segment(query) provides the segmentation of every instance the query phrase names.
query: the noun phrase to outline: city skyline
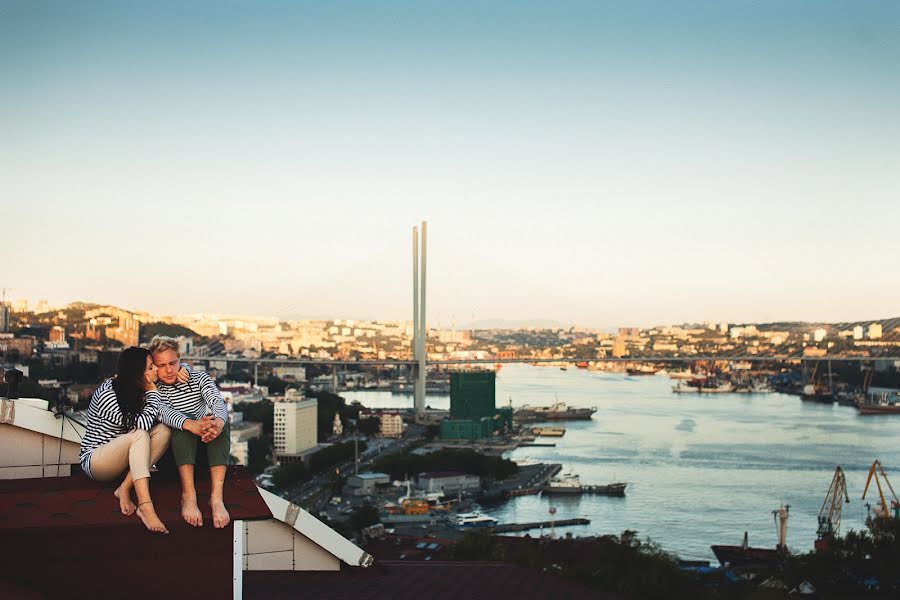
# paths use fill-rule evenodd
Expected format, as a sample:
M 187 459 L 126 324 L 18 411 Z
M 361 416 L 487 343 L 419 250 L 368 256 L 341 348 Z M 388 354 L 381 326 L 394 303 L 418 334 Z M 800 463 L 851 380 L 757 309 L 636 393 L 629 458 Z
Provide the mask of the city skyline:
M 711 321 L 754 323 L 783 321 L 844 322 L 895 317 L 900 300 L 895 238 L 887 225 L 900 218 L 900 118 L 898 7 L 893 3 L 670 3 L 464 4 L 451 6 L 263 3 L 252 10 L 236 5 L 177 4 L 96 6 L 83 3 L 0 3 L 0 73 L 7 85 L 1 113 L 0 180 L 6 253 L 0 284 L 15 298 L 47 298 L 53 305 L 80 300 L 169 314 L 211 313 L 411 319 L 411 227 L 429 221 L 428 323 L 540 319 L 597 328 Z

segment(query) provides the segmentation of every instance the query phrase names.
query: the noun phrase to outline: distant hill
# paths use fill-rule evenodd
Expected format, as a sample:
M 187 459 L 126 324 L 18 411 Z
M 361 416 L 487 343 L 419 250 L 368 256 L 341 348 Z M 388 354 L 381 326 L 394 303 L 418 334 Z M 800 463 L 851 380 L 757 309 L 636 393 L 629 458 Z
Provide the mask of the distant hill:
M 554 320 L 546 319 L 509 320 L 503 319 L 486 319 L 475 321 L 455 327 L 458 329 L 469 330 L 500 329 L 524 329 L 528 328 L 551 329 L 568 329 L 573 324 L 565 324 Z

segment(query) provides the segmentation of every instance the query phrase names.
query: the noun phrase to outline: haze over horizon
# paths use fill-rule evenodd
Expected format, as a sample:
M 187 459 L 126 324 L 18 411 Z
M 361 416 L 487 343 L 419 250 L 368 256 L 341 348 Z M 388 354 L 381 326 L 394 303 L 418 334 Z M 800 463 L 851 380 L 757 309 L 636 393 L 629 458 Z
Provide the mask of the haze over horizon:
M 46 299 L 55 304 L 84 300 L 165 314 L 212 313 L 408 319 L 411 311 L 411 226 L 429 221 L 428 320 L 434 325 L 493 320 L 546 320 L 599 328 L 697 322 L 849 322 L 900 314 L 897 240 L 892 227 L 900 215 L 900 3 L 886 1 L 834 2 L 519 2 L 432 4 L 305 3 L 263 2 L 252 5 L 160 2 L 154 5 L 0 1 L 0 73 L 5 85 L 0 109 L 0 199 L 4 216 L 4 257 L 0 281 L 13 298 Z

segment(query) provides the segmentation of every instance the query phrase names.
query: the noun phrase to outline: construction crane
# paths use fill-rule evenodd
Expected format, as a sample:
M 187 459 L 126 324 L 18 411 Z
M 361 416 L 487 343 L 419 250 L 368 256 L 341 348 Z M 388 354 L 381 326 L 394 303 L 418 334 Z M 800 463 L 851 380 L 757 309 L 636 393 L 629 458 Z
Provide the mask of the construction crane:
M 841 467 L 837 466 L 833 478 L 818 516 L 818 522 L 817 539 L 814 547 L 817 551 L 826 550 L 828 538 L 839 535 L 842 510 L 842 497 L 846 503 L 850 503 L 845 476 Z
M 875 517 L 886 518 L 900 518 L 900 501 L 894 491 L 884 470 L 882 465 L 879 460 L 875 460 L 870 468 L 862 497 L 864 501 L 870 484 L 874 477 L 879 497 L 879 502 L 874 508 Z M 892 496 L 890 504 L 890 509 L 886 501 L 879 477 L 879 472 Z

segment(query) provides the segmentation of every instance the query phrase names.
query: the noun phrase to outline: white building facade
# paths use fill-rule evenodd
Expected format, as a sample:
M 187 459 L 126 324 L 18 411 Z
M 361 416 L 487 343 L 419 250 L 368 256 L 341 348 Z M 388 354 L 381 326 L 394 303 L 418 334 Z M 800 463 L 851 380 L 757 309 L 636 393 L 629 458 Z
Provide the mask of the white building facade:
M 276 455 L 293 455 L 301 453 L 317 445 L 317 399 L 305 399 L 299 396 L 287 396 L 283 399 L 278 399 L 274 404 L 274 444 Z

